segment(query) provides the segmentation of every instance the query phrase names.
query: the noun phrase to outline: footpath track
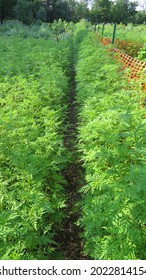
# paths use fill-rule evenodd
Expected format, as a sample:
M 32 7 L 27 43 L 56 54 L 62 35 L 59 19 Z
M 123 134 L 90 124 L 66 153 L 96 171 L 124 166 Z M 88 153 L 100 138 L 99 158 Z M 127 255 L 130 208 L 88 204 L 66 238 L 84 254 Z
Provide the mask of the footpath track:
M 79 192 L 84 180 L 84 172 L 78 156 L 78 152 L 76 146 L 77 138 L 76 134 L 77 132 L 76 127 L 77 129 L 77 111 L 75 99 L 75 91 L 76 87 L 75 82 L 75 71 L 73 70 L 69 94 L 68 99 L 68 104 L 67 115 L 66 120 L 68 128 L 64 134 L 64 145 L 67 151 L 70 156 L 71 160 L 67 167 L 62 174 L 66 182 L 66 191 L 67 201 L 65 211 L 65 217 L 63 223 L 63 230 L 58 234 L 57 241 L 59 245 L 59 251 L 65 260 L 75 260 L 86 259 L 86 256 L 84 256 L 82 251 L 83 249 L 83 243 L 81 237 L 81 229 L 77 226 L 77 222 L 80 216 L 78 203 L 79 204 L 81 198 Z
M 67 197 L 67 205 L 65 211 L 66 213 L 63 225 L 63 229 L 59 236 L 58 242 L 60 245 L 60 250 L 62 253 L 64 259 L 87 259 L 87 256 L 83 254 L 83 242 L 81 238 L 81 229 L 77 226 L 77 222 L 80 216 L 79 211 L 78 205 L 80 201 L 81 197 L 80 198 L 79 190 L 84 183 L 84 171 L 79 160 L 77 148 L 76 147 L 77 137 L 76 133 L 77 129 L 77 111 L 75 99 L 76 84 L 75 83 L 75 71 L 73 70 L 71 82 L 70 91 L 68 99 L 68 109 L 67 116 L 68 128 L 64 135 L 64 144 L 66 149 L 71 156 L 71 162 L 68 166 L 66 170 L 64 170 L 63 175 L 67 183 L 66 189 Z M 138 60 L 126 54 L 122 51 L 112 46 L 113 58 L 122 63 L 123 69 L 130 69 L 127 73 L 127 77 L 129 81 L 133 78 L 133 81 L 139 81 L 145 92 L 146 88 L 146 83 L 145 79 L 146 63 Z M 108 41 L 106 45 L 110 43 Z

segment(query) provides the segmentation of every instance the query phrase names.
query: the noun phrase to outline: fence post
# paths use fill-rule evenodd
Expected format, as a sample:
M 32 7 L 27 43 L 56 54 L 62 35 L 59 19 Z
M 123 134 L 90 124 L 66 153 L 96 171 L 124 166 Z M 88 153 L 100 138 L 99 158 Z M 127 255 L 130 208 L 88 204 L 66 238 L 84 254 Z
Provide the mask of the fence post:
M 112 44 L 114 44 L 116 31 L 116 24 L 114 24 L 114 27 L 112 40 Z
M 103 23 L 102 30 L 102 37 L 104 34 L 104 29 L 105 23 Z

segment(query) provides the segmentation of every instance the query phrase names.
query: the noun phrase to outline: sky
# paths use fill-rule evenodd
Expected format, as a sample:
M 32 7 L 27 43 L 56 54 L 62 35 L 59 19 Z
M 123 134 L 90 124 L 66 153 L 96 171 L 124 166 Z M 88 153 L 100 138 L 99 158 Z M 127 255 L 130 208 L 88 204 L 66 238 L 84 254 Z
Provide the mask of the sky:
M 146 0 L 131 0 L 133 1 L 137 1 L 135 2 L 139 1 L 137 2 L 139 3 L 138 10 L 143 10 L 145 8 L 146 11 Z
M 130 0 L 132 3 L 134 1 L 139 3 L 138 10 L 143 10 L 145 8 L 146 11 L 146 0 Z M 91 0 L 90 0 L 89 3 L 93 1 Z M 90 7 L 90 4 L 89 5 Z

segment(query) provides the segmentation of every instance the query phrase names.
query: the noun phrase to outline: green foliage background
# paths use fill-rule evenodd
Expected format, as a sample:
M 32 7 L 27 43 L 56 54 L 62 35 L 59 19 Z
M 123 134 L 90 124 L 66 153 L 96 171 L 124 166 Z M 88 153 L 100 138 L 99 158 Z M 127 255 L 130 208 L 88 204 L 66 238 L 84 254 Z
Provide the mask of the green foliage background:
M 0 0 L 0 22 L 2 25 L 5 20 L 12 19 L 17 19 L 25 24 L 30 25 L 33 23 L 48 22 L 52 22 L 60 19 L 65 20 L 68 22 L 72 21 L 77 22 L 83 18 L 88 20 L 95 24 L 104 22 L 107 23 L 122 23 L 126 24 L 130 22 L 136 24 L 140 24 L 145 23 L 146 19 L 146 15 L 144 7 L 142 11 L 137 9 L 139 4 L 135 1 L 125 0 L 117 0 L 113 1 L 109 0 L 95 0 L 91 1 L 85 0 Z

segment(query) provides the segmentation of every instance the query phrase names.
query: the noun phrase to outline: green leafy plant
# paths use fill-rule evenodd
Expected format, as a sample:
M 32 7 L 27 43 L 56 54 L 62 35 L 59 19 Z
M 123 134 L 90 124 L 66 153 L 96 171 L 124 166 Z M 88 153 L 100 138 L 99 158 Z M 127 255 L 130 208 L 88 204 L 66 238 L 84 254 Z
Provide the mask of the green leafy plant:
M 105 48 L 98 46 L 94 35 L 90 34 L 88 38 L 84 40 L 81 45 L 77 67 L 77 101 L 80 107 L 79 114 L 79 138 L 78 143 L 86 174 L 86 185 L 81 188 L 83 201 L 81 204 L 82 210 L 82 217 L 79 222 L 83 229 L 83 236 L 85 243 L 84 250 L 89 257 L 96 259 L 146 259 L 144 247 L 146 243 L 145 235 L 146 231 L 145 225 L 146 221 L 146 216 L 144 211 L 146 198 L 145 185 L 145 178 L 146 152 L 145 154 L 146 134 L 145 109 L 141 107 L 139 101 L 142 95 L 139 84 L 136 92 L 124 78 L 119 70 L 119 66 L 111 59 Z
M 4 37 L 0 44 L 2 55 L 0 61 L 1 68 L 0 89 L 1 118 L 0 127 L 1 132 L 0 153 L 1 169 L 0 198 L 0 259 L 44 259 L 53 258 L 54 251 L 57 244 L 54 240 L 56 232 L 62 227 L 63 210 L 65 206 L 65 190 L 64 192 L 65 181 L 61 173 L 65 167 L 69 159 L 63 144 L 64 119 L 66 114 L 66 104 L 64 100 L 68 90 L 68 86 L 70 66 L 70 52 L 69 42 L 65 41 L 57 44 L 55 41 L 47 41 L 43 39 L 35 40 L 37 39 L 8 38 Z M 62 59 L 61 49 L 64 53 Z M 68 69 L 68 73 L 64 72 Z
M 146 44 L 144 44 L 144 45 L 140 50 L 138 54 L 138 59 L 145 61 L 146 61 Z

